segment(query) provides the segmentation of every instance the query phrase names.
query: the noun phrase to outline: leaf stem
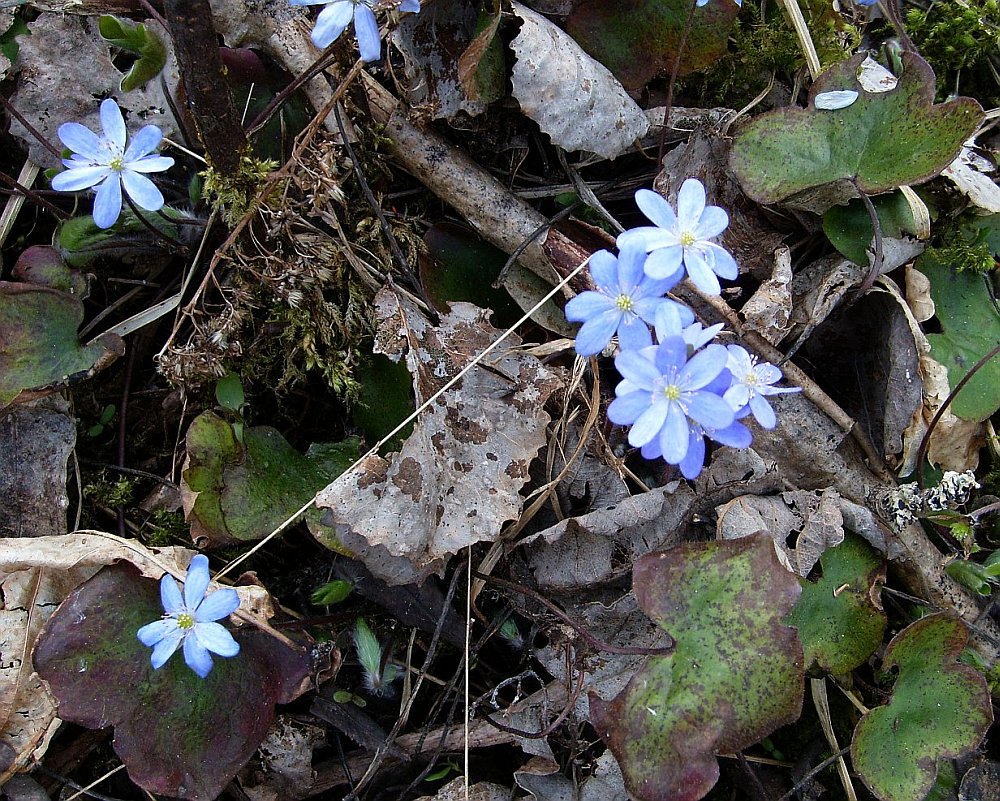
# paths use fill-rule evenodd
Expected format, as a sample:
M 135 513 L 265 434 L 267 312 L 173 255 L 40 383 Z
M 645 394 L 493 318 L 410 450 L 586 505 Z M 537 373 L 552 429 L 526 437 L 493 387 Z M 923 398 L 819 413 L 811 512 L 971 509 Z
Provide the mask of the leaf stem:
M 696 1 L 690 7 L 675 57 L 669 80 L 657 158 L 657 170 L 661 169 L 665 150 L 666 134 L 669 127 L 676 81 L 684 48 L 693 24 L 693 18 L 698 5 Z

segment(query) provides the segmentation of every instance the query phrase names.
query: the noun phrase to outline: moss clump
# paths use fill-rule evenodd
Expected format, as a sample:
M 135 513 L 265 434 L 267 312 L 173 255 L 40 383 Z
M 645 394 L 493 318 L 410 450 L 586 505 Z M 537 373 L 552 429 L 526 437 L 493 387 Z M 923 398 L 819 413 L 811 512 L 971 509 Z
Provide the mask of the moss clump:
M 141 479 L 136 477 L 120 476 L 113 478 L 108 477 L 106 473 L 101 473 L 99 477 L 92 482 L 85 484 L 83 490 L 83 497 L 99 506 L 109 509 L 127 508 L 133 505 L 138 483 Z
M 181 512 L 163 509 L 152 512 L 143 524 L 140 534 L 144 542 L 151 547 L 162 547 L 174 545 L 182 545 L 189 546 L 191 540 L 190 529 Z
M 1000 2 L 996 0 L 947 0 L 931 4 L 927 9 L 911 9 L 907 14 L 907 30 L 922 55 L 931 65 L 938 77 L 938 93 L 942 97 L 953 91 L 979 98 L 984 105 L 995 103 L 1000 97 L 994 60 L 1000 50 Z
M 705 76 L 701 91 L 702 101 L 736 107 L 752 99 L 766 86 L 772 74 L 790 76 L 806 65 L 798 37 L 779 6 L 770 4 L 765 16 L 761 14 L 761 3 L 753 0 L 743 3 L 743 11 L 732 34 L 730 53 L 714 65 Z M 800 5 L 822 65 L 826 67 L 847 58 L 860 43 L 860 33 L 835 12 L 830 4 L 814 0 L 804 0 Z
M 956 228 L 943 234 L 940 245 L 928 249 L 935 260 L 948 265 L 958 272 L 970 272 L 986 274 L 996 266 L 996 260 L 985 230 L 980 230 L 973 236 L 969 236 L 968 232 Z
M 209 197 L 214 208 L 219 211 L 225 223 L 231 227 L 235 226 L 254 205 L 257 201 L 257 195 L 269 175 L 278 165 L 276 161 L 258 159 L 248 152 L 241 157 L 239 172 L 234 176 L 223 175 L 210 165 L 201 175 L 204 180 L 202 191 Z

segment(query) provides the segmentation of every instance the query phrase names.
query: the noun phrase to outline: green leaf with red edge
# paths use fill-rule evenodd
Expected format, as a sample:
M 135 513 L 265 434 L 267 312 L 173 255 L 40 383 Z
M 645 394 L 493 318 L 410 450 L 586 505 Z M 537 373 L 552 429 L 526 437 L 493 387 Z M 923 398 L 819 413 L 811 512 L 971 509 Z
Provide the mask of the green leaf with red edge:
M 104 334 L 86 345 L 79 342 L 77 332 L 84 315 L 83 304 L 78 297 L 58 290 L 35 285 L 0 281 L 0 402 L 0 410 L 15 400 L 26 401 L 52 392 L 63 384 L 89 377 L 115 360 L 124 350 L 124 343 L 118 335 Z
M 121 563 L 104 568 L 70 594 L 48 621 L 37 639 L 33 655 L 34 667 L 59 702 L 58 717 L 93 729 L 115 727 L 113 746 L 135 783 L 151 792 L 198 801 L 213 800 L 254 753 L 273 719 L 276 703 L 288 703 L 308 687 L 309 664 L 308 649 L 294 650 L 258 628 L 247 625 L 230 631 L 242 648 L 235 658 L 214 658 L 214 668 L 203 681 L 188 667 L 179 651 L 159 671 L 150 667 L 151 650 L 136 639 L 138 628 L 163 616 L 158 582 L 142 577 L 133 564 Z
M 984 676 L 972 667 L 956 662 L 969 639 L 968 629 L 960 619 L 950 613 L 940 613 L 917 620 L 894 637 L 887 648 L 883 661 L 883 669 L 899 668 L 899 673 L 889 703 L 866 713 L 856 727 L 851 748 L 852 763 L 867 787 L 882 801 L 911 801 L 924 798 L 934 785 L 938 760 L 957 757 L 969 753 L 980 744 L 993 720 L 991 698 Z
M 643 801 L 696 801 L 709 792 L 720 776 L 715 753 L 739 751 L 800 716 L 804 690 L 803 651 L 795 629 L 782 623 L 801 592 L 797 578 L 780 565 L 770 536 L 757 534 L 736 540 L 686 544 L 642 557 L 633 568 L 633 587 L 642 610 L 676 640 L 673 654 L 650 657 L 617 698 L 607 703 L 591 693 L 590 706 L 592 722 L 619 762 L 630 794 Z
M 672 69 L 692 4 L 691 0 L 633 0 L 626 2 L 609 3 L 604 0 L 584 0 L 575 6 L 566 23 L 566 30 L 586 52 L 610 70 L 626 89 L 638 90 L 659 73 L 668 72 Z M 685 40 L 678 71 L 681 76 L 704 69 L 716 62 L 726 52 L 728 36 L 740 9 L 733 0 L 713 0 L 706 5 L 694 10 L 690 30 Z
M 860 536 L 849 534 L 841 544 L 824 552 L 820 559 L 823 576 L 816 582 L 803 580 L 802 595 L 786 621 L 797 628 L 804 647 L 805 664 L 808 669 L 815 667 L 836 675 L 846 674 L 861 665 L 882 643 L 886 622 L 879 598 L 879 587 L 885 577 L 884 561 Z
M 984 117 L 981 106 L 971 98 L 959 98 L 934 106 L 935 76 L 929 65 L 914 53 L 903 53 L 903 71 L 895 88 L 878 94 L 866 91 L 858 81 L 858 70 L 866 54 L 859 54 L 824 71 L 812 85 L 808 108 L 786 107 L 757 116 L 739 132 L 733 143 L 730 163 L 746 194 L 759 203 L 784 203 L 820 213 L 863 192 L 872 195 L 930 179 L 951 163 Z M 858 91 L 857 101 L 845 108 L 834 110 L 815 109 L 817 94 L 842 90 Z

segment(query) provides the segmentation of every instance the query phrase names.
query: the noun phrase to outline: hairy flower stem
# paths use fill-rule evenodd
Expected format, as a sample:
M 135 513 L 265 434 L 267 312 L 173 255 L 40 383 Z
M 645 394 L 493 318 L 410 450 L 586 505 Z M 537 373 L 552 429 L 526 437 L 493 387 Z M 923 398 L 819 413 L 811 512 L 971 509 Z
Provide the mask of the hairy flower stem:
M 664 155 L 666 135 L 669 128 L 675 85 L 684 48 L 693 24 L 693 19 L 697 6 L 694 1 L 690 8 L 676 53 L 669 80 L 657 158 L 657 170 L 661 169 Z
M 187 105 L 196 123 L 209 164 L 224 177 L 235 179 L 239 174 L 242 158 L 248 150 L 248 143 L 231 98 L 225 78 L 210 6 L 208 0 L 164 0 L 164 9 L 187 99 Z

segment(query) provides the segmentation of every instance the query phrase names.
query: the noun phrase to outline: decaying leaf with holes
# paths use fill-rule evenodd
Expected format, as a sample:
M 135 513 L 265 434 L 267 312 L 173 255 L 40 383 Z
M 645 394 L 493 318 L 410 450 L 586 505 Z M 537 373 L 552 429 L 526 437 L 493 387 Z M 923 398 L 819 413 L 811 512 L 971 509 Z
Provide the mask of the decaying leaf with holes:
M 504 522 L 518 516 L 522 502 L 518 492 L 527 480 L 530 462 L 545 442 L 549 416 L 543 408 L 548 398 L 561 384 L 561 379 L 534 357 L 517 351 L 520 340 L 512 336 L 423 411 L 399 453 L 386 458 L 372 455 L 317 494 L 317 506 L 330 510 L 316 536 L 332 548 L 354 550 L 374 574 L 391 584 L 413 583 L 442 568 L 445 559 L 470 544 L 496 539 Z M 503 333 L 486 322 L 489 312 L 465 303 L 455 303 L 437 328 L 431 325 L 412 302 L 386 289 L 374 301 L 380 323 L 375 349 L 396 360 L 405 355 L 419 407 Z

